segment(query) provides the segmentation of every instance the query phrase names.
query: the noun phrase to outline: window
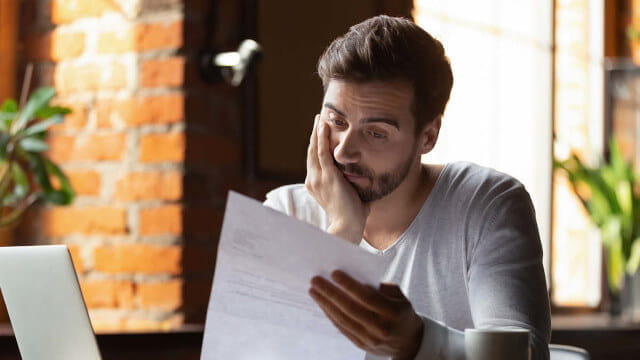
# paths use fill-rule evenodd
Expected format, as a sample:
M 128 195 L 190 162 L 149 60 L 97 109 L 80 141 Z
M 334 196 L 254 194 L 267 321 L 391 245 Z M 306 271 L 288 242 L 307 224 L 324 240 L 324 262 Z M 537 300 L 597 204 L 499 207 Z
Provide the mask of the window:
M 552 75 L 552 0 L 503 1 L 495 0 L 470 1 L 456 0 L 416 0 L 414 10 L 414 17 L 417 23 L 443 42 L 451 62 L 454 74 L 454 85 L 450 101 L 444 117 L 439 141 L 434 151 L 424 159 L 429 162 L 444 162 L 467 160 L 511 174 L 524 183 L 531 195 L 537 212 L 537 219 L 544 247 L 545 265 L 548 270 L 551 197 Z

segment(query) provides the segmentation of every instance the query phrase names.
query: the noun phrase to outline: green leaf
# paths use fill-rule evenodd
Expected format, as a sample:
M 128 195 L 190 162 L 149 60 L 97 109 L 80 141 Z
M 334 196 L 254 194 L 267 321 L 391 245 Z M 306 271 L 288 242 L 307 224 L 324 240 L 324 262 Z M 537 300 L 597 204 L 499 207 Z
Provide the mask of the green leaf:
M 611 247 L 607 248 L 608 257 L 607 266 L 608 283 L 610 288 L 613 293 L 619 293 L 622 284 L 624 272 L 624 261 L 622 255 L 621 243 L 617 242 Z
M 621 236 L 621 222 L 618 216 L 610 216 L 603 224 L 600 228 L 601 229 L 602 241 L 605 246 L 609 248 L 612 247 L 617 247 L 621 248 L 622 241 Z
M 29 121 L 35 117 L 36 113 L 43 108 L 48 106 L 49 101 L 55 96 L 55 89 L 50 87 L 43 87 L 36 90 L 30 97 L 13 125 L 12 133 L 16 133 L 23 129 Z
M 13 192 L 17 198 L 23 198 L 28 194 L 30 187 L 29 181 L 27 176 L 19 163 L 15 162 L 13 164 L 13 174 L 14 190 Z
M 10 98 L 10 99 L 5 100 L 5 102 L 0 107 L 0 111 L 5 112 L 11 113 L 15 113 L 19 111 L 18 105 L 16 101 L 15 100 Z
M 15 118 L 17 113 L 13 112 L 0 112 L 0 131 L 3 132 L 8 132 Z
M 42 155 L 35 153 L 26 153 L 29 160 L 31 169 L 33 170 L 34 178 L 36 182 L 43 191 L 52 190 L 52 188 L 47 171 Z
M 40 109 L 36 112 L 35 117 L 39 118 L 40 119 L 46 119 L 51 117 L 55 115 L 65 115 L 71 113 L 71 109 L 64 107 L 55 106 L 51 107 L 52 106 L 47 106 Z
M 0 200 L 4 201 L 4 199 L 7 195 L 13 174 L 12 175 L 13 167 L 11 166 L 11 162 L 5 160 L 5 161 L 0 162 Z
M 28 137 L 19 141 L 19 146 L 24 150 L 30 152 L 43 152 L 49 150 L 49 145 L 45 141 L 32 137 Z
M 624 158 L 622 154 L 618 144 L 616 140 L 612 138 L 609 143 L 609 147 L 610 161 L 611 168 L 617 180 L 628 179 L 627 176 L 628 170 L 630 166 L 628 162 Z
M 24 130 L 21 135 L 24 136 L 29 136 L 46 131 L 50 126 L 57 124 L 62 123 L 64 119 L 62 115 L 58 114 L 50 117 L 48 119 L 37 122 L 30 126 L 25 129 Z
M 0 132 L 0 160 L 5 160 L 6 156 L 8 142 L 10 137 L 9 137 L 8 133 L 4 132 Z
M 68 178 L 60 168 L 48 159 L 44 158 L 43 159 L 46 171 L 52 176 L 58 179 L 60 184 L 60 189 L 54 189 L 50 187 L 44 191 L 44 198 L 48 201 L 57 205 L 67 205 L 71 203 L 75 196 L 75 192 L 72 187 Z
M 629 275 L 633 275 L 637 272 L 640 265 L 640 238 L 635 238 L 632 245 L 631 250 L 631 254 L 628 261 L 626 266 L 626 270 Z

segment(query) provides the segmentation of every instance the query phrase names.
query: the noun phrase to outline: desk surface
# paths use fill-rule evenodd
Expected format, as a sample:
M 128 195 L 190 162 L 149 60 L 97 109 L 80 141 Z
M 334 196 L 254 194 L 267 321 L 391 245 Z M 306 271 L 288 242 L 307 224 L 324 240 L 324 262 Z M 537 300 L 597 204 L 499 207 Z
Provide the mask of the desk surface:
M 586 349 L 590 352 L 592 360 L 635 360 L 640 359 L 640 323 L 633 323 L 609 317 L 608 314 L 585 314 L 581 315 L 556 315 L 552 317 L 552 343 L 577 346 Z M 202 344 L 203 326 L 198 324 L 192 324 L 170 331 L 101 332 L 96 337 L 104 360 L 142 360 L 146 359 L 161 360 L 199 360 L 200 349 Z M 9 325 L 4 323 L 0 327 L 0 360 L 19 360 L 15 339 Z
M 556 315 L 552 316 L 552 327 L 553 331 L 580 331 L 584 332 L 593 331 L 640 331 L 640 322 L 632 322 L 628 320 L 612 317 L 608 314 L 604 313 L 595 313 L 591 314 L 569 315 Z
M 121 332 L 97 332 L 96 337 L 103 360 L 173 360 L 177 359 L 184 360 L 199 360 L 203 334 L 203 325 L 185 325 L 180 328 L 169 331 L 133 331 L 125 333 Z M 20 360 L 16 341 L 10 326 L 6 324 L 0 324 L 0 360 Z

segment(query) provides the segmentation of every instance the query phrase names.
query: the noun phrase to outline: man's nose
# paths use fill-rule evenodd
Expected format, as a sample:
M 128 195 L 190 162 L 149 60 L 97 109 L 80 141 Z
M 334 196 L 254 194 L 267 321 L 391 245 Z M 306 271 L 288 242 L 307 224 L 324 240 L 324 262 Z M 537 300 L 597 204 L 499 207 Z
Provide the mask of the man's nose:
M 337 144 L 334 149 L 334 157 L 337 162 L 342 164 L 355 163 L 359 162 L 360 158 L 360 146 L 358 142 L 358 136 L 356 132 L 350 129 L 340 133 L 337 138 Z

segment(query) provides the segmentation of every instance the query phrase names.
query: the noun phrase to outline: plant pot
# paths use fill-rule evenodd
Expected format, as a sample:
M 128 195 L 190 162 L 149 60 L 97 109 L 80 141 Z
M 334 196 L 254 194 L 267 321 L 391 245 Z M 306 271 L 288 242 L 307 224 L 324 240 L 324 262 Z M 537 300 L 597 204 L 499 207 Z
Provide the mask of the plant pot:
M 638 272 L 632 276 L 625 274 L 625 276 L 620 292 L 616 294 L 609 292 L 609 311 L 610 315 L 620 318 L 626 321 L 636 322 L 640 322 L 640 272 Z
M 4 228 L 6 227 L 0 227 L 0 246 L 8 246 L 13 245 L 13 227 Z M 9 320 L 8 315 L 5 304 L 3 300 L 1 292 L 0 293 L 0 323 L 8 322 Z

